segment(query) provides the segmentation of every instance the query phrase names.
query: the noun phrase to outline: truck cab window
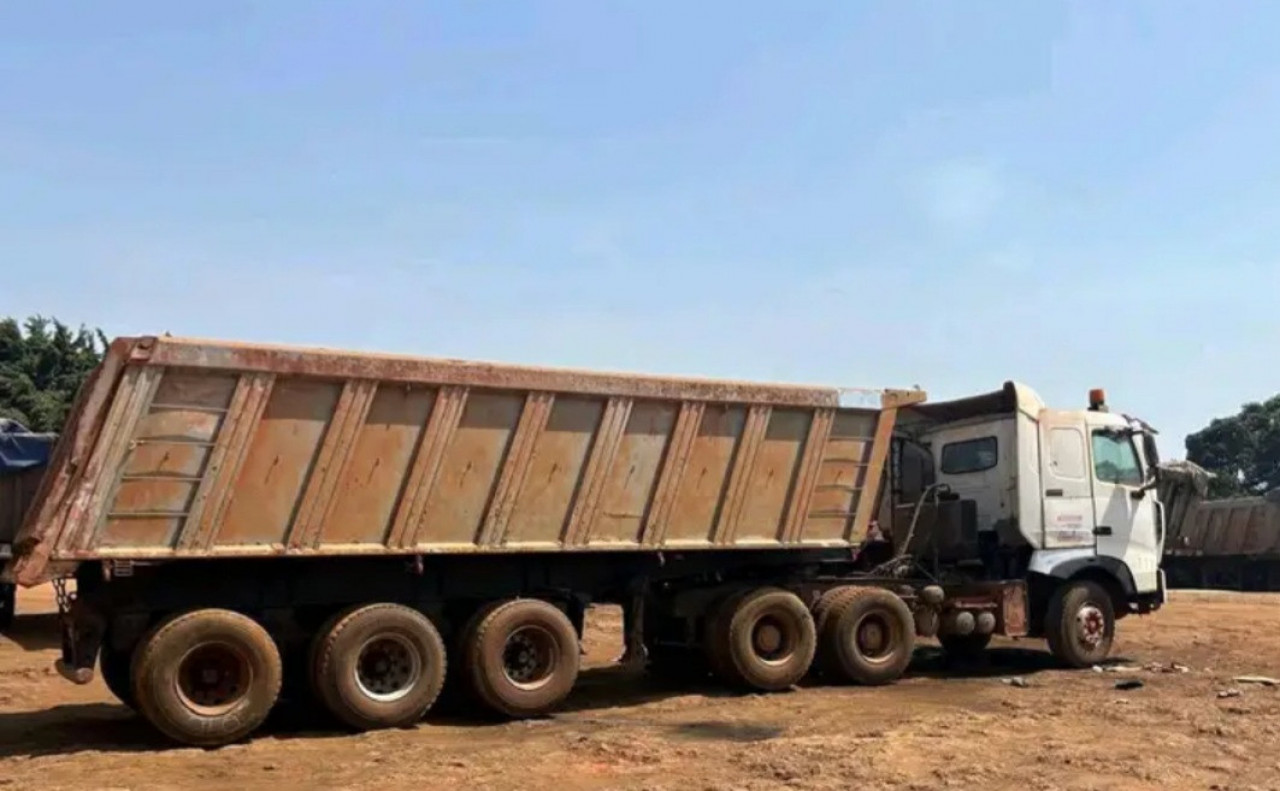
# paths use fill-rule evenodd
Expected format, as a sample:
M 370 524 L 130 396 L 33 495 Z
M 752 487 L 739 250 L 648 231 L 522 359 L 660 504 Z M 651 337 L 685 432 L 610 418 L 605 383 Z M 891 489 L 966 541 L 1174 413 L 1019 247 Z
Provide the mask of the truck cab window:
M 990 436 L 975 439 L 949 443 L 943 446 L 940 466 L 943 474 L 952 475 L 980 472 L 996 467 L 998 459 L 998 445 L 996 437 Z
M 1141 486 L 1143 482 L 1142 470 L 1132 440 L 1127 436 L 1104 431 L 1094 431 L 1092 437 L 1095 476 L 1099 481 L 1126 486 Z

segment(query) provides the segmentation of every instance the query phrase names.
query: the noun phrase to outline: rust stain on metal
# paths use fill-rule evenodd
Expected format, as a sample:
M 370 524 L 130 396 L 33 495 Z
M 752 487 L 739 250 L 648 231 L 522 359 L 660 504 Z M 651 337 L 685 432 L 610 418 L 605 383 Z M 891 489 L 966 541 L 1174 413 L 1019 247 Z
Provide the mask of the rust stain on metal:
M 158 365 L 267 372 L 282 376 L 305 376 L 342 379 L 364 378 L 391 381 L 488 388 L 656 398 L 808 406 L 839 406 L 838 392 L 833 388 L 793 385 L 779 385 L 705 379 L 602 372 L 367 353 L 171 338 L 156 338 L 147 360 Z
M 798 542 L 810 512 L 814 487 L 819 474 L 822 460 L 832 428 L 835 410 L 820 409 L 813 412 L 805 442 L 796 482 L 789 497 L 782 541 L 788 544 Z
M 503 542 L 516 501 L 528 473 L 537 439 L 547 424 L 555 398 L 551 393 L 533 392 L 527 398 L 508 451 L 501 466 L 491 504 L 482 528 L 479 543 L 483 545 L 495 545 Z
M 343 477 L 348 463 L 356 447 L 356 438 L 365 421 L 377 390 L 377 384 L 369 380 L 348 381 L 342 391 L 333 415 L 328 422 L 318 456 L 308 477 L 292 523 L 289 527 L 285 543 L 291 547 L 314 546 L 319 542 L 321 528 L 331 511 L 338 494 L 338 483 Z
M 598 512 L 589 534 L 588 545 L 595 546 L 641 545 L 645 542 L 643 530 L 659 485 L 659 474 L 666 458 L 681 407 L 680 402 L 640 401 L 633 404 L 612 463 L 609 467 L 603 490 L 600 494 Z
M 649 506 L 642 530 L 642 542 L 649 545 L 661 544 L 665 538 L 674 502 L 688 462 L 692 446 L 703 418 L 704 404 L 695 402 L 686 402 L 681 405 L 669 444 L 665 452 L 652 502 Z
M 762 405 L 756 405 L 749 408 L 743 429 L 733 453 L 723 502 L 718 504 L 718 515 L 712 539 L 714 544 L 733 544 L 741 518 L 743 506 L 747 498 L 748 489 L 771 414 L 771 407 Z
M 876 501 L 897 405 L 922 400 L 920 392 L 891 391 L 882 395 L 883 408 L 837 408 L 834 389 L 622 375 L 162 338 L 117 341 L 82 391 L 16 544 L 18 558 L 9 571 L 23 584 L 35 584 L 66 564 L 88 558 L 237 557 L 425 552 L 432 553 L 735 547 L 795 544 L 836 547 L 859 539 Z
M 436 484 L 446 451 L 460 422 L 467 399 L 467 388 L 446 387 L 439 392 L 420 439 L 403 493 L 396 507 L 389 542 L 391 546 L 412 547 L 425 540 L 423 517 L 430 495 Z
M 163 371 L 153 368 L 135 368 L 126 370 L 121 385 L 125 397 L 118 397 L 108 415 L 101 444 L 102 456 L 96 464 L 97 474 L 91 486 L 84 519 L 77 529 L 68 533 L 63 540 L 78 549 L 86 549 L 93 545 L 105 523 L 107 513 L 120 485 L 124 462 L 132 448 L 134 434 L 158 386 Z
M 416 450 L 436 401 L 436 391 L 418 386 L 392 384 L 379 386 L 352 442 L 352 450 L 335 485 L 336 491 L 324 518 L 320 533 L 312 543 L 316 546 L 338 546 L 348 544 L 383 544 L 389 541 L 388 532 Z
M 845 538 L 853 542 L 859 542 L 865 536 L 878 503 L 879 488 L 892 437 L 897 414 L 897 408 L 890 408 L 882 410 L 878 417 L 875 434 L 862 480 L 862 490 L 859 498 L 855 517 Z
M 582 478 L 581 494 L 576 500 L 565 528 L 562 543 L 574 546 L 590 543 L 591 533 L 599 517 L 602 494 L 607 485 L 632 412 L 633 398 L 614 397 L 609 399 L 594 437 Z
M 247 452 L 249 442 L 266 407 L 275 379 L 272 375 L 251 373 L 239 377 L 229 402 L 228 413 L 209 452 L 208 462 L 177 542 L 179 548 L 188 550 L 207 549 L 221 522 Z

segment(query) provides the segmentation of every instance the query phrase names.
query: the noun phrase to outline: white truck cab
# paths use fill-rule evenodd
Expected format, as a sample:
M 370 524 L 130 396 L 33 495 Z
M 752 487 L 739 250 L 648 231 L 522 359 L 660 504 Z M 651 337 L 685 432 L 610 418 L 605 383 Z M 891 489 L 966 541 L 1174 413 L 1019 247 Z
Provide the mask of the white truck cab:
M 1010 381 L 1000 391 L 957 401 L 925 404 L 905 410 L 899 421 L 903 433 L 916 448 L 917 463 L 932 469 L 911 481 L 910 462 L 898 466 L 899 483 L 894 487 L 900 507 L 916 498 L 935 498 L 963 503 L 959 544 L 972 546 L 971 558 L 952 551 L 953 564 L 932 571 L 987 580 L 1026 578 L 1030 634 L 1045 635 L 1056 654 L 1072 665 L 1094 664 L 1109 651 L 1115 620 L 1131 613 L 1146 613 L 1164 602 L 1165 588 L 1161 564 L 1165 521 L 1155 486 L 1158 460 L 1153 430 L 1144 423 L 1109 411 L 1102 390 L 1091 391 L 1088 409 L 1062 410 L 1048 408 L 1031 388 Z M 905 449 L 898 454 L 903 461 L 911 457 Z

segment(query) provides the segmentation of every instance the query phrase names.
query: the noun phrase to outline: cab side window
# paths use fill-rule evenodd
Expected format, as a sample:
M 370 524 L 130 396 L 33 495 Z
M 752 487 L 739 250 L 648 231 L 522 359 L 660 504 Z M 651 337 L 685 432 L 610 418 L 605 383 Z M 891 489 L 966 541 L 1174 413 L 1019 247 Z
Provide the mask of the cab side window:
M 996 437 L 985 437 L 976 439 L 950 443 L 943 446 L 940 465 L 942 473 L 949 475 L 957 475 L 984 471 L 996 467 L 998 460 L 998 445 Z
M 1103 431 L 1095 431 L 1092 435 L 1092 445 L 1095 477 L 1100 481 L 1117 485 L 1140 487 L 1144 481 L 1141 467 L 1133 442 L 1128 436 L 1118 435 Z

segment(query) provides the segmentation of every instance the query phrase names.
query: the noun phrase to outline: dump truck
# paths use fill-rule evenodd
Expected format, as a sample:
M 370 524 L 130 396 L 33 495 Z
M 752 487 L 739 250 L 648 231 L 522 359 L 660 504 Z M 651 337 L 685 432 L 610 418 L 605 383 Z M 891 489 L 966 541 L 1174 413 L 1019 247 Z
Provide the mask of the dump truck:
M 15 420 L 0 417 L 0 562 L 12 557 L 12 543 L 38 488 L 57 434 L 33 432 Z M 16 587 L 12 582 L 0 583 L 0 629 L 8 629 L 16 612 Z
M 1163 563 L 1171 587 L 1224 589 L 1243 591 L 1280 591 L 1280 488 L 1262 495 L 1215 500 L 1199 499 L 1189 505 L 1179 520 L 1172 520 Z
M 1165 596 L 1154 429 L 1108 409 L 1102 391 L 1091 392 L 1088 409 L 1050 410 L 1030 388 L 1013 382 L 969 399 L 932 403 L 917 389 L 871 391 L 607 373 L 167 337 L 118 338 L 81 389 L 2 576 L 22 586 L 54 584 L 62 623 L 61 676 L 83 685 L 99 673 L 111 692 L 171 739 L 190 745 L 217 746 L 248 737 L 281 697 L 308 696 L 349 729 L 364 730 L 415 724 L 433 708 L 447 682 L 461 699 L 503 718 L 532 717 L 556 710 L 575 685 L 585 612 L 598 603 L 622 606 L 627 659 L 661 672 L 699 668 L 735 688 L 765 692 L 789 689 L 809 673 L 829 683 L 888 684 L 902 677 L 918 638 L 935 638 L 956 657 L 975 657 L 994 635 L 1042 638 L 1065 665 L 1084 668 L 1108 656 L 1118 619 L 1159 609 Z

